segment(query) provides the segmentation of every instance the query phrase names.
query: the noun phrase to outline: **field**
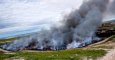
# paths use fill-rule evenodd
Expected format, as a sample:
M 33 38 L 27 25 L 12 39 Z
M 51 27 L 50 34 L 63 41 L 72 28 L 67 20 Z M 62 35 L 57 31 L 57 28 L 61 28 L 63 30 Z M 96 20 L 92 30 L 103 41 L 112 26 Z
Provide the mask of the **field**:
M 114 48 L 115 44 L 115 36 L 112 36 L 110 39 L 105 42 L 104 42 L 97 44 L 92 44 L 92 46 L 85 47 L 83 48 L 75 49 L 65 50 L 51 51 L 38 51 L 30 50 L 26 50 L 15 52 L 13 52 L 5 51 L 1 49 L 0 52 L 0 60 L 17 60 L 15 59 L 20 60 L 83 60 L 87 59 L 87 60 L 91 59 L 96 60 L 99 58 L 100 58 L 106 54 L 107 52 L 108 51 Z M 15 40 L 15 38 L 11 38 L 13 39 L 1 40 L 0 39 L 0 44 L 8 43 Z
M 1 53 L 0 56 L 0 60 L 8 59 L 12 59 L 10 60 L 14 59 L 18 59 L 22 58 L 26 60 L 76 60 L 91 59 L 95 59 L 99 57 L 103 57 L 101 56 L 105 55 L 106 51 L 102 50 L 96 50 L 82 49 L 74 49 L 70 50 L 66 50 L 54 51 L 43 51 L 33 52 L 35 51 L 31 52 L 33 51 L 27 51 L 17 52 L 13 53 L 15 52 L 11 53 L 12 52 L 8 53 Z

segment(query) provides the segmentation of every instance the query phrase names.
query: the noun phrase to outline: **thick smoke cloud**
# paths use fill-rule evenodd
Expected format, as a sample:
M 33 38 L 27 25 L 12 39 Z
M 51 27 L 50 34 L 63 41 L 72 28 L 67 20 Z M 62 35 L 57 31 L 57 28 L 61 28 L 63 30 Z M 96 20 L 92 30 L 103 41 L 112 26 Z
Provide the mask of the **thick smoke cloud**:
M 51 28 L 47 30 L 48 29 L 43 29 L 43 30 L 33 35 L 28 37 L 23 37 L 19 39 L 21 40 L 17 40 L 13 42 L 10 44 L 3 45 L 3 48 L 7 50 L 10 50 L 15 51 L 24 49 L 32 46 L 32 48 L 37 49 L 41 49 L 41 50 L 45 48 L 48 48 L 54 50 L 62 49 L 66 49 L 82 47 L 88 44 L 91 44 L 94 39 L 95 35 L 95 32 L 97 28 L 101 23 L 103 18 L 103 14 L 105 11 L 108 4 L 109 0 L 86 0 L 88 1 L 84 1 L 84 2 L 78 10 L 75 10 L 71 12 L 68 16 L 64 17 L 63 22 L 59 22 L 62 23 L 62 26 L 55 26 L 54 24 L 52 28 L 51 26 Z
M 77 15 L 74 15 L 75 16 L 74 19 L 72 15 L 72 18 L 71 16 L 67 16 L 71 18 L 70 19 L 67 19 L 67 23 L 73 20 L 74 20 L 78 22 L 76 23 L 74 22 L 75 23 L 71 23 L 68 25 L 73 24 L 74 27 L 75 25 L 75 27 L 72 40 L 74 41 L 72 43 L 68 45 L 68 48 L 74 48 L 79 47 L 75 45 L 75 42 L 81 46 L 85 46 L 85 44 L 90 43 L 92 42 L 92 38 L 95 32 L 97 27 L 101 24 L 103 17 L 103 15 L 102 15 L 106 9 L 107 5 L 109 1 L 110 0 L 90 0 L 83 3 L 83 4 L 78 11 L 74 11 L 77 12 Z M 77 16 L 77 19 L 75 20 L 76 16 Z M 79 44 L 83 43 L 82 44 L 82 45 Z M 78 23 L 79 22 L 79 25 Z M 88 39 L 90 40 L 87 40 Z
M 112 0 L 112 1 L 108 9 L 109 9 L 109 11 L 113 14 L 115 14 L 115 0 Z

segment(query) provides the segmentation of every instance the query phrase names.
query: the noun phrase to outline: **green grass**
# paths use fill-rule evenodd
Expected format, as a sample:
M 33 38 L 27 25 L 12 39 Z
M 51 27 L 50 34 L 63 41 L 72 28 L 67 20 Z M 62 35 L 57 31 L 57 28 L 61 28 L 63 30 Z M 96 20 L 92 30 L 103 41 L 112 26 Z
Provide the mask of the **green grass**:
M 16 52 L 16 54 L 3 54 L 1 55 L 0 53 L 0 60 L 2 60 L 13 57 L 22 57 L 26 59 L 24 60 L 80 60 L 84 57 L 95 59 L 99 57 L 104 56 L 106 53 L 106 51 L 102 50 L 96 50 L 82 49 L 73 49 L 71 50 L 65 50 L 55 51 L 51 51 L 37 52 L 25 52 L 27 51 L 21 52 Z
M 9 39 L 0 39 L 0 45 L 7 43 L 9 43 L 17 39 L 18 38 L 11 38 Z
M 9 43 L 15 40 L 19 40 L 21 38 L 19 37 L 11 37 L 13 38 L 4 39 L 0 39 L 0 45 L 7 43 Z M 32 34 L 23 36 L 24 37 L 30 37 L 31 35 Z
M 15 57 L 15 54 L 0 54 L 0 60 L 3 60 L 7 58 Z

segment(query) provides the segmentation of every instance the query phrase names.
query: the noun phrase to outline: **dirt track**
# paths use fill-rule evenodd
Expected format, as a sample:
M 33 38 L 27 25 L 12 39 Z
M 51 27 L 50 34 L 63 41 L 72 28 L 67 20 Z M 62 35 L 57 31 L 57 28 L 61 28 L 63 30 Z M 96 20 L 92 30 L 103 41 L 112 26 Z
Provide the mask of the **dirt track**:
M 99 60 L 115 60 L 115 49 L 112 50 L 108 52 L 110 53 L 106 54 L 102 59 Z

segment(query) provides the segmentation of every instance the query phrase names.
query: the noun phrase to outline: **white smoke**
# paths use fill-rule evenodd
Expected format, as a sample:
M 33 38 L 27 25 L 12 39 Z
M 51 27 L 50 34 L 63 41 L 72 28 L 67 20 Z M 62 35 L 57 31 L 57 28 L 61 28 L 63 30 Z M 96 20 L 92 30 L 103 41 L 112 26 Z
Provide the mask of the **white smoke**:
M 110 12 L 112 13 L 110 14 L 115 14 L 115 6 L 114 8 L 115 4 L 115 0 L 111 0 L 113 1 L 109 3 L 111 3 L 108 9 L 109 11 Z
M 76 41 L 77 42 L 76 45 L 77 44 L 81 43 L 81 46 L 83 46 L 88 43 L 91 43 L 92 42 L 92 38 L 95 32 L 97 27 L 101 24 L 103 16 L 104 15 L 102 15 L 105 10 L 106 10 L 106 5 L 107 7 L 108 0 L 89 0 L 88 2 L 84 2 L 84 3 L 80 8 L 78 11 L 76 9 L 75 14 L 77 12 L 77 14 L 72 16 L 73 17 L 69 16 L 68 15 L 69 19 L 67 19 L 67 23 L 68 21 L 70 24 L 68 25 L 72 24 L 71 27 L 74 26 L 75 27 L 73 35 L 73 40 L 72 38 L 73 42 L 71 44 L 71 46 L 73 45 L 74 46 L 75 44 L 72 44 Z M 72 22 L 72 20 L 76 20 L 77 22 L 76 24 L 74 21 L 74 23 L 70 23 L 71 20 Z M 78 47 L 77 45 L 76 47 L 68 47 L 70 48 L 74 48 Z
M 7 45 L 7 44 L 3 46 L 4 49 L 9 50 L 15 51 L 24 49 L 30 46 L 30 44 L 31 46 L 32 44 L 35 49 L 42 49 L 40 50 L 47 48 L 54 50 L 62 49 L 66 49 L 82 47 L 88 45 L 86 44 L 91 44 L 93 41 L 94 40 L 93 37 L 95 37 L 95 32 L 97 28 L 101 23 L 104 15 L 103 14 L 106 10 L 106 8 L 108 4 L 109 0 L 86 0 L 88 1 L 84 1 L 84 2 L 78 10 L 76 10 L 72 11 L 69 15 L 64 17 L 63 21 L 61 21 L 59 26 L 55 25 L 57 24 L 52 25 L 49 29 L 43 29 L 39 32 L 29 37 L 23 37 L 19 39 L 21 40 L 17 40 L 13 42 L 12 43 Z

